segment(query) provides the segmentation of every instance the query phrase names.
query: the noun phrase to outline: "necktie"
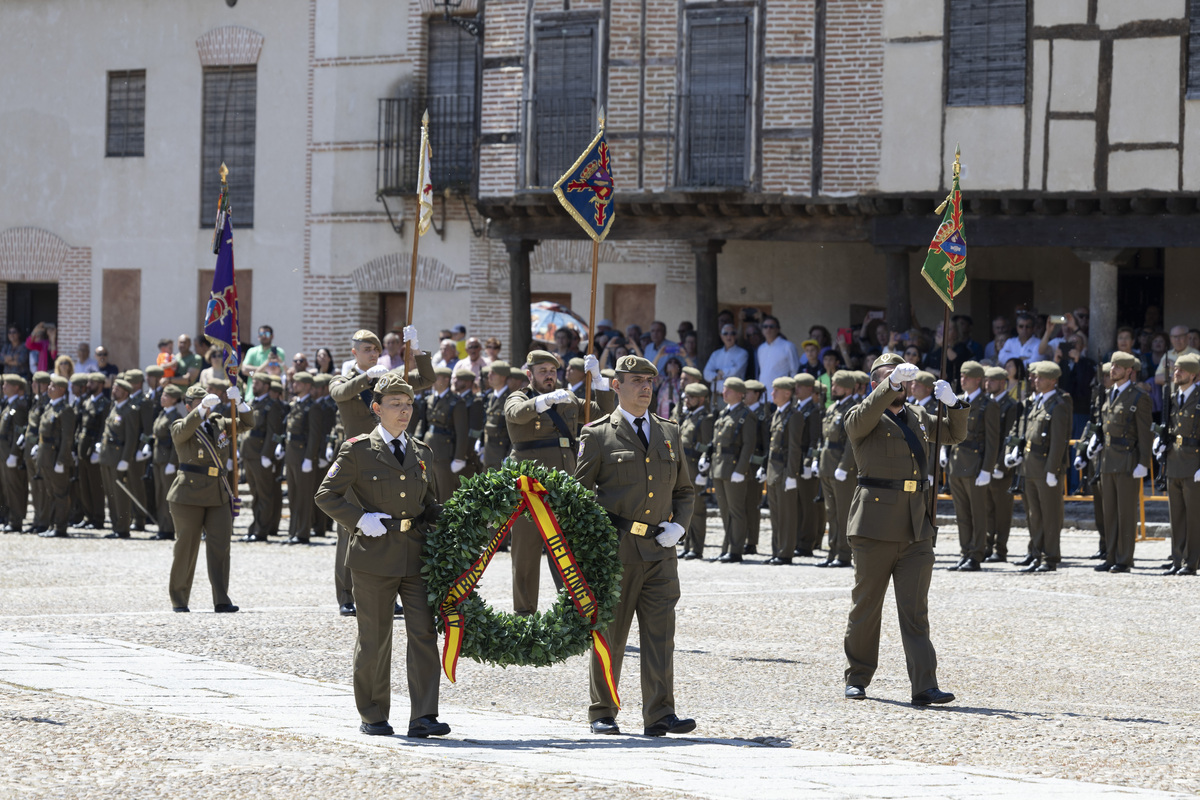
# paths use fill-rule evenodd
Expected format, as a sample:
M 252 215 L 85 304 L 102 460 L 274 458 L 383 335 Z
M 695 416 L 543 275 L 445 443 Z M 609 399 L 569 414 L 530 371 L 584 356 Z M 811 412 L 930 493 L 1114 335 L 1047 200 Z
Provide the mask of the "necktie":
M 393 440 L 392 445 L 393 452 L 398 462 L 402 465 L 404 458 L 405 452 L 400 439 L 398 438 Z
M 1110 403 L 1115 403 L 1116 400 L 1119 393 L 1118 389 L 1114 388 L 1111 395 Z
M 1184 394 L 1181 390 L 1178 395 L 1176 406 L 1177 408 L 1181 406 L 1184 402 Z
M 637 428 L 637 434 L 644 447 L 649 448 L 649 444 L 647 436 L 644 431 L 643 426 L 645 419 L 641 417 L 635 419 L 635 423 Z

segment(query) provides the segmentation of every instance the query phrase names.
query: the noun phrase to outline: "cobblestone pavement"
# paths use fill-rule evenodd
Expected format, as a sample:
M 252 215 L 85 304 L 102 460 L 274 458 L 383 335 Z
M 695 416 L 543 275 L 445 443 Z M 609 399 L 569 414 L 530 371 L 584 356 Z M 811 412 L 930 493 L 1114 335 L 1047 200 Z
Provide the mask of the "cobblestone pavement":
M 912 709 L 892 603 L 885 608 L 880 667 L 866 703 L 842 700 L 843 636 L 852 571 L 682 561 L 675 681 L 678 711 L 699 721 L 689 746 L 714 749 L 722 777 L 771 776 L 794 781 L 814 779 L 813 796 L 1038 796 L 1056 790 L 1048 778 L 1196 794 L 1200 690 L 1193 666 L 1199 653 L 1197 581 L 1156 575 L 1167 552 L 1166 542 L 1140 542 L 1132 575 L 1092 572 L 1095 532 L 1064 533 L 1065 568 L 1051 575 L 1020 575 L 1012 565 L 990 566 L 980 573 L 949 573 L 940 568 L 956 560 L 956 532 L 948 526 L 941 530 L 930 612 L 941 686 L 958 694 L 956 705 L 934 709 Z M 288 725 L 202 717 L 107 701 L 89 688 L 0 680 L 0 797 L 109 796 L 117 787 L 129 796 L 308 796 L 392 787 L 402 774 L 402 795 L 473 797 L 597 795 L 605 780 L 619 780 L 629 796 L 671 796 L 667 788 L 703 796 L 746 796 L 715 783 L 695 784 L 710 751 L 688 757 L 679 742 L 648 754 L 641 736 L 621 752 L 602 750 L 586 730 L 586 659 L 577 657 L 549 669 L 502 669 L 461 661 L 457 685 L 442 681 L 443 717 L 455 727 L 452 748 L 378 746 L 356 734 L 352 702 L 326 720 L 325 732 L 288 730 Z M 165 588 L 172 543 L 147 540 L 106 541 L 83 531 L 76 538 L 55 541 L 14 534 L 0 536 L 0 629 L 5 636 L 157 648 L 172 658 L 276 674 L 311 690 L 314 707 L 324 691 L 347 693 L 355 624 L 337 615 L 332 584 L 332 539 L 309 546 L 234 544 L 231 596 L 244 609 L 237 615 L 208 614 L 209 589 L 200 557 L 189 615 L 171 614 Z M 500 758 L 452 753 L 488 725 L 513 732 Z M 640 730 L 636 646 L 626 654 L 623 727 Z M 481 591 L 495 606 L 511 608 L 507 557 L 501 554 L 485 576 Z M 396 658 L 393 686 L 403 688 L 403 658 Z M 564 751 L 539 740 L 547 738 L 577 743 Z M 1013 531 L 1013 550 L 1024 548 L 1025 531 Z M 1074 793 L 1093 794 L 1102 787 L 1074 785 Z M 289 700 L 280 718 L 306 706 Z M 881 763 L 894 773 L 867 778 Z M 904 771 L 909 764 L 954 768 Z M 544 575 L 543 606 L 549 604 L 549 576 Z M 638 779 L 642 775 L 675 777 L 655 783 Z M 751 785 L 757 796 L 783 796 Z M 608 760 L 585 768 L 602 751 Z

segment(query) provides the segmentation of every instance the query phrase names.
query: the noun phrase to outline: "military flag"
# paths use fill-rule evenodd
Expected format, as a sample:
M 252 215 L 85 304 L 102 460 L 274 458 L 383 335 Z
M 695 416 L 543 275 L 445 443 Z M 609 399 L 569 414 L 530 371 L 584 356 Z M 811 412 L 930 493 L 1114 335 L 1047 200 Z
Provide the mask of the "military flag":
M 951 311 L 954 311 L 954 299 L 961 294 L 967 284 L 966 267 L 966 249 L 959 178 L 960 170 L 960 149 L 956 148 L 953 170 L 953 183 L 951 193 L 936 211 L 945 215 L 931 243 L 921 272 L 926 280 Z
M 428 115 L 427 110 L 423 116 L 418 181 L 417 185 L 418 193 L 418 220 L 417 224 L 419 235 L 424 235 L 431 229 L 433 209 L 433 191 L 430 166 L 431 158 L 431 148 L 429 140 L 428 123 Z
M 222 187 L 218 202 L 218 207 L 213 240 L 213 250 L 217 257 L 213 282 L 204 320 L 204 333 L 207 340 L 225 354 L 224 370 L 232 375 L 240 365 L 239 350 L 238 305 L 234 265 L 231 217 L 226 180 L 228 171 L 222 163 L 221 171 Z
M 615 209 L 613 203 L 614 183 L 610 166 L 609 149 L 605 137 L 603 116 L 601 116 L 598 133 L 579 158 L 554 186 L 554 193 L 567 211 L 596 243 L 603 241 L 612 225 Z

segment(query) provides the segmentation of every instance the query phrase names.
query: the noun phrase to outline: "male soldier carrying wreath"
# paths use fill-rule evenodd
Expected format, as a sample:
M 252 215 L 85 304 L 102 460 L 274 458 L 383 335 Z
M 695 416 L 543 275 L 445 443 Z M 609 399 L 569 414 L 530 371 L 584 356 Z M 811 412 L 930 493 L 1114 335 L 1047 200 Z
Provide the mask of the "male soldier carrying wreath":
M 934 563 L 933 540 L 937 532 L 930 519 L 926 440 L 938 439 L 937 426 L 942 426 L 941 441 L 953 445 L 964 439 L 969 406 L 959 401 L 948 383 L 939 379 L 935 385 L 935 397 L 947 406 L 947 415 L 940 420 L 904 400 L 904 383 L 913 380 L 919 369 L 896 354 L 884 354 L 874 364 L 875 389 L 858 405 L 846 412 L 845 426 L 860 469 L 853 498 L 848 529 L 855 573 L 851 610 L 845 636 L 845 698 L 862 700 L 877 668 L 881 614 L 888 583 L 893 583 L 914 706 L 952 702 L 954 695 L 937 688 L 935 650 L 929 638 L 928 593 Z
M 604 633 L 611 649 L 613 682 L 618 684 L 632 618 L 638 616 L 644 735 L 685 734 L 695 729 L 695 721 L 675 716 L 673 658 L 676 605 L 680 595 L 676 548 L 690 521 L 696 496 L 684 459 L 678 425 L 648 413 L 657 369 L 646 359 L 631 355 L 619 358 L 612 386 L 620 401 L 617 410 L 585 427 L 581 433 L 575 476 L 584 487 L 595 490 L 597 501 L 608 513 L 620 536 L 619 556 L 623 566 L 619 601 L 613 622 Z M 593 734 L 619 734 L 616 700 L 610 694 L 598 659 L 593 651 L 590 663 L 590 724 Z

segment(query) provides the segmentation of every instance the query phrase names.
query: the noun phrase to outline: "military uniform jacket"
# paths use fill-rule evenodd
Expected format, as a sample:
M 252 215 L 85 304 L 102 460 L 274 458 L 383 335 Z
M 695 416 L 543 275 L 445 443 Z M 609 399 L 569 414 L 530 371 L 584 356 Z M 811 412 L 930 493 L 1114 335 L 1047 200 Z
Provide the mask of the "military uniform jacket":
M 485 422 L 486 410 L 481 397 L 469 390 L 459 396 L 460 403 L 466 406 L 468 424 L 467 435 L 468 455 L 474 455 L 475 444 L 483 438 Z
M 83 400 L 76 441 L 77 453 L 81 460 L 90 459 L 96 445 L 102 438 L 106 420 L 112 404 L 111 399 L 102 392 Z
M 815 394 L 801 407 L 796 408 L 794 413 L 800 418 L 801 432 L 800 445 L 802 451 L 801 455 L 802 459 L 806 459 L 809 450 L 819 448 L 821 443 L 823 416 L 823 409 Z M 816 457 L 819 461 L 819 452 Z
M 10 454 L 20 454 L 20 449 L 16 447 L 16 441 L 25 432 L 28 421 L 28 401 L 24 395 L 17 394 L 10 398 L 0 420 L 0 445 L 3 449 L 5 461 Z
M 101 441 L 100 466 L 115 467 L 122 461 L 132 464 L 137 450 L 141 427 L 140 411 L 127 400 L 121 404 L 113 403 L 105 420 Z
M 839 467 L 852 476 L 856 471 L 856 457 L 845 428 L 845 416 L 857 403 L 854 396 L 848 396 L 827 409 L 822 420 L 822 437 L 823 441 L 818 464 L 818 473 L 820 477 L 834 477 L 835 472 Z
M 325 444 L 311 436 L 313 409 L 315 401 L 310 394 L 303 397 L 293 398 L 289 405 L 285 422 L 287 449 L 299 449 L 303 451 L 303 457 L 311 460 L 315 463 L 319 454 L 323 454 Z
M 158 400 L 158 391 L 151 394 L 139 394 L 134 396 L 138 401 L 138 405 L 142 428 L 139 438 L 141 444 L 152 442 L 154 422 L 161 410 L 161 406 Z
M 448 388 L 441 396 L 430 394 L 426 401 L 426 414 L 419 438 L 430 447 L 434 459 L 448 461 L 454 459 L 466 460 L 471 453 L 471 442 L 468 436 L 468 409 L 462 399 Z
M 268 393 L 254 399 L 251 404 L 251 422 L 242 445 L 244 453 L 247 457 L 260 458 L 264 454 L 269 456 L 273 454 L 275 438 L 284 431 L 284 406 L 272 400 Z M 211 413 L 218 413 L 216 409 Z
M 316 505 L 331 518 L 352 532 L 345 563 L 350 569 L 383 576 L 414 577 L 421 574 L 426 531 L 441 509 L 435 502 L 436 485 L 434 472 L 427 467 L 432 454 L 427 445 L 407 435 L 403 463 L 398 463 L 392 449 L 385 444 L 380 430 L 376 428 L 368 435 L 353 437 L 344 442 L 315 496 Z M 402 524 L 384 520 L 389 530 L 381 537 L 368 537 L 356 528 L 364 512 L 383 512 L 398 520 L 414 520 L 407 531 L 401 530 Z
M 484 443 L 483 463 L 488 466 L 498 466 L 510 454 L 511 446 L 504 410 L 504 405 L 508 392 L 506 387 L 502 392 L 498 393 L 490 391 L 486 394 L 483 404 L 485 406 Z
M 646 413 L 648 448 L 644 446 L 632 426 L 619 410 L 586 425 L 581 433 L 575 477 L 587 488 L 594 489 L 598 503 L 609 513 L 629 520 L 655 525 L 670 520 L 687 529 L 691 521 L 695 500 L 695 490 L 687 466 L 682 458 L 683 446 L 678 426 L 651 413 Z M 654 537 L 622 532 L 619 551 L 622 563 L 628 564 L 677 558 L 676 548 L 660 546 Z
M 976 479 L 982 472 L 992 473 L 1001 449 L 1001 431 L 1000 408 L 982 389 L 970 404 L 966 435 L 963 441 L 952 447 L 949 454 L 949 477 Z M 965 394 L 959 398 L 960 404 L 967 402 Z
M 1170 418 L 1169 438 L 1167 454 L 1166 475 L 1167 479 L 1178 479 L 1191 481 L 1196 471 L 1200 469 L 1200 388 L 1193 387 L 1185 402 L 1180 404 L 1173 399 Z
M 230 432 L 231 420 L 217 414 L 215 410 L 202 419 L 198 406 L 182 418 L 175 420 L 170 427 L 179 467 L 167 496 L 169 502 L 189 505 L 213 507 L 229 503 L 230 499 L 225 487 L 226 465 L 232 454 Z M 253 422 L 253 411 L 239 412 L 238 423 L 249 427 Z M 215 464 L 206 443 L 218 457 Z
M 1061 478 L 1065 473 L 1068 465 L 1068 449 L 1071 436 L 1073 419 L 1073 403 L 1070 395 L 1057 389 L 1044 403 L 1037 397 L 1028 398 L 1029 414 L 1026 427 L 1025 459 L 1021 467 L 1026 478 L 1035 478 L 1043 480 L 1049 471 Z
M 863 401 L 845 414 L 845 428 L 861 471 L 860 478 L 905 481 L 924 481 L 927 476 L 919 474 L 918 463 L 897 420 L 884 413 L 895 399 L 902 396 L 902 391 L 891 391 L 889 380 L 883 380 Z M 935 536 L 935 530 L 928 517 L 928 491 L 906 492 L 900 489 L 860 487 L 856 486 L 850 512 L 848 535 L 890 541 L 923 540 Z M 905 404 L 905 422 L 919 443 L 932 442 L 937 438 L 938 419 L 916 404 Z M 948 409 L 941 419 L 941 441 L 953 446 L 965 438 L 969 407 L 961 403 Z
M 333 445 L 333 435 L 337 420 L 337 405 L 329 396 L 323 396 L 313 402 L 308 415 L 309 424 L 307 457 L 311 459 L 316 463 L 320 460 L 325 459 L 327 448 Z M 333 453 L 339 448 L 335 447 Z
M 694 478 L 700 456 L 710 452 L 714 433 L 714 419 L 708 408 L 702 405 L 693 411 L 687 411 L 682 404 L 676 407 L 675 412 L 680 414 L 679 423 L 682 451 Z
M 1113 401 L 1110 390 L 1105 398 L 1101 413 L 1104 438 L 1104 447 L 1100 455 L 1100 469 L 1102 473 L 1131 473 L 1138 464 L 1148 469 L 1151 457 L 1151 400 L 1131 382 Z
M 527 388 L 523 391 L 510 392 L 503 405 L 513 456 L 519 460 L 534 460 L 547 466 L 574 473 L 576 466 L 575 438 L 582 422 L 584 402 L 575 397 L 575 402 L 561 403 L 551 407 L 562 417 L 568 435 L 563 435 L 547 412 L 538 412 L 535 406 L 537 395 Z M 616 407 L 615 391 L 594 391 L 591 407 L 591 418 L 597 419 L 614 411 Z
M 758 419 L 743 402 L 735 406 L 726 406 L 718 415 L 714 423 L 712 453 L 710 460 L 710 474 L 714 480 L 729 480 L 734 472 L 750 478 L 751 460 L 755 453 L 758 428 Z
M 40 429 L 40 419 L 45 407 L 48 403 L 48 395 L 44 394 L 36 395 L 30 405 L 24 441 L 22 447 L 27 463 L 34 463 L 31 452 L 33 447 L 38 441 L 38 436 Z
M 751 415 L 757 420 L 757 429 L 755 443 L 755 453 L 751 458 L 752 472 L 756 472 L 758 467 L 767 465 L 767 451 L 770 443 L 773 417 L 775 410 L 773 406 L 765 402 L 760 402 L 759 407 L 750 411 Z
M 330 384 L 330 395 L 338 406 L 345 434 L 348 438 L 368 434 L 378 423 L 371 409 L 375 379 L 370 378 L 366 372 L 358 372 L 355 366 L 351 365 L 350 372 L 334 378 Z M 417 371 L 407 373 L 406 379 L 416 394 L 432 386 L 435 378 L 431 358 L 428 352 L 423 351 L 416 354 Z M 404 375 L 402 366 L 391 371 Z
M 48 403 L 40 418 L 38 434 L 38 449 L 37 463 L 39 472 L 50 472 L 56 464 L 62 464 L 64 468 L 72 466 L 75 423 L 75 411 L 64 396 L 55 403 Z
M 773 486 L 782 482 L 787 478 L 799 479 L 803 468 L 804 450 L 802 443 L 805 427 L 803 416 L 795 410 L 794 405 L 791 404 L 774 412 L 771 421 L 766 480 L 767 484 Z
M 157 465 L 164 465 L 170 463 L 178 464 L 178 460 L 176 455 L 172 438 L 172 426 L 174 422 L 182 418 L 185 407 L 180 401 L 173 406 L 162 410 L 155 420 L 153 430 L 154 441 L 153 456 L 153 463 Z

